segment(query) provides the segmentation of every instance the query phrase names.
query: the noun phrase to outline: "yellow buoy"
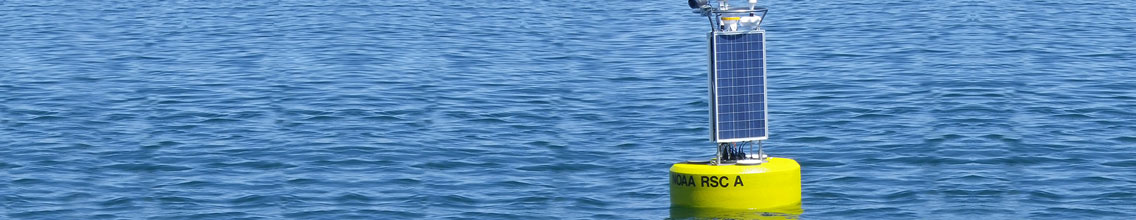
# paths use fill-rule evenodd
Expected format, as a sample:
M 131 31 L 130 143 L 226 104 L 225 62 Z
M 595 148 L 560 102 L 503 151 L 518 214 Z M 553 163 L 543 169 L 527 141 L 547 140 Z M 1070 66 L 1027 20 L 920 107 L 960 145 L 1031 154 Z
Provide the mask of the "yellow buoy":
M 670 191 L 672 218 L 683 218 L 689 216 L 703 218 L 755 218 L 762 219 L 792 217 L 803 212 L 800 207 L 802 194 L 800 165 L 792 159 L 767 157 L 762 148 L 762 141 L 769 140 L 769 116 L 767 95 L 766 44 L 765 30 L 760 27 L 768 9 L 755 7 L 757 1 L 750 1 L 750 8 L 729 7 L 728 1 L 718 1 L 718 7 L 709 6 L 709 1 L 691 0 L 687 4 L 697 13 L 708 18 L 711 30 L 708 34 L 708 80 L 710 128 L 710 140 L 717 145 L 715 157 L 707 162 L 686 162 L 673 165 L 670 169 Z M 755 141 L 758 151 L 753 152 Z M 743 150 L 747 145 L 750 151 Z
M 672 207 L 727 209 L 744 210 L 756 210 L 787 213 L 800 213 L 801 193 L 801 186 L 800 165 L 792 159 L 769 157 L 765 163 L 753 165 L 714 165 L 707 163 L 693 163 L 689 162 L 674 164 L 670 170 L 670 191 Z

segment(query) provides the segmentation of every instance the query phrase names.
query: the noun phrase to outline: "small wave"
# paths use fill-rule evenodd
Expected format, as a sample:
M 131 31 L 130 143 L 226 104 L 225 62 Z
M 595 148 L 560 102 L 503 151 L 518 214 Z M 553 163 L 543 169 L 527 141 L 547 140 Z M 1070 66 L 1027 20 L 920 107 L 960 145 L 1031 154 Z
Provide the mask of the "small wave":
M 190 167 L 170 165 L 150 164 L 115 164 L 111 165 L 107 165 L 99 167 L 102 169 L 107 169 L 123 171 L 136 172 L 155 172 L 160 171 L 167 172 L 180 171 L 184 171 L 194 169 Z

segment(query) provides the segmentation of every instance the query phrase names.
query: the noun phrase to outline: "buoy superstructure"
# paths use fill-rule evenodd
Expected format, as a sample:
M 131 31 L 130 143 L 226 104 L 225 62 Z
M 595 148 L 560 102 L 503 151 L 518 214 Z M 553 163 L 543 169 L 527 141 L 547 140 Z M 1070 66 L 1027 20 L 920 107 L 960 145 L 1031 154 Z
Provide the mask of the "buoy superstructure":
M 717 145 L 715 155 L 709 160 L 695 160 L 676 163 L 670 169 L 670 194 L 672 210 L 744 210 L 787 213 L 800 213 L 801 195 L 801 167 L 795 160 L 767 156 L 763 149 L 763 141 L 768 139 L 768 115 L 766 97 L 765 30 L 760 27 L 768 9 L 756 7 L 756 0 L 748 0 L 748 7 L 731 7 L 728 0 L 719 0 L 712 4 L 706 0 L 688 0 L 689 6 L 697 13 L 708 18 L 711 28 L 707 36 L 709 60 L 708 88 L 710 99 L 711 140 Z

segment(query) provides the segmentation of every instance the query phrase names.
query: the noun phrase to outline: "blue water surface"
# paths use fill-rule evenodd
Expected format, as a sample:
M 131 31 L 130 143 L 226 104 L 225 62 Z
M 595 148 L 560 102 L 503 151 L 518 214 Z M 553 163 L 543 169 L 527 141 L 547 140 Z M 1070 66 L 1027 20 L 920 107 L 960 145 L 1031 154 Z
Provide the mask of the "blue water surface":
M 710 157 L 706 82 L 706 19 L 690 13 L 683 1 L 46 1 L 0 0 L 0 219 L 661 219 L 669 217 L 668 168 L 673 162 Z M 803 165 L 803 219 L 1129 219 L 1136 215 L 1136 3 L 1129 1 L 897 1 L 762 1 L 767 8 L 770 134 L 766 150 L 774 156 L 794 158 Z

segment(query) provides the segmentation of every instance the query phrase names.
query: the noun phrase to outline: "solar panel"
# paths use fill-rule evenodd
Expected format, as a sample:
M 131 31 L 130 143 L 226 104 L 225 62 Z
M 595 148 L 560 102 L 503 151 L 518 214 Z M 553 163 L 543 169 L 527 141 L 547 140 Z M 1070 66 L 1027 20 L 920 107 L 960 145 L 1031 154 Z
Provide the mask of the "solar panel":
M 711 32 L 711 72 L 710 77 L 712 140 L 720 143 L 725 142 L 734 142 L 764 140 L 768 138 L 765 63 L 764 30 L 745 32 Z

